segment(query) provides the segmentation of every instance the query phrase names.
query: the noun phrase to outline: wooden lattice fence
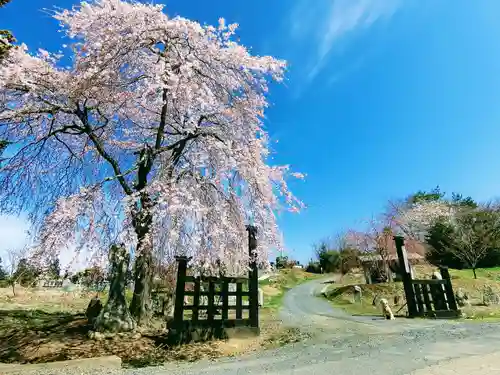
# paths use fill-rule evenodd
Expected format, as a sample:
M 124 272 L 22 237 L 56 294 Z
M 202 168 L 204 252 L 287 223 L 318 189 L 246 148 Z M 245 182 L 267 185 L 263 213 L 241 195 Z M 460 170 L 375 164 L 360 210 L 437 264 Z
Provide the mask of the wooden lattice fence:
M 404 238 L 396 235 L 394 238 L 398 255 L 402 279 L 404 287 L 409 318 L 418 317 L 451 318 L 460 316 L 461 311 L 458 308 L 452 285 L 451 278 L 447 267 L 440 267 L 440 271 L 442 279 L 422 280 L 413 280 L 404 244 Z
M 176 258 L 178 264 L 175 297 L 174 318 L 169 323 L 169 331 L 175 334 L 190 332 L 197 329 L 221 332 L 229 328 L 246 327 L 258 334 L 259 329 L 258 273 L 256 262 L 252 260 L 248 277 L 236 277 L 188 276 L 187 271 L 190 258 L 180 256 Z M 253 257 L 257 246 L 256 239 L 256 227 L 248 226 L 249 255 Z

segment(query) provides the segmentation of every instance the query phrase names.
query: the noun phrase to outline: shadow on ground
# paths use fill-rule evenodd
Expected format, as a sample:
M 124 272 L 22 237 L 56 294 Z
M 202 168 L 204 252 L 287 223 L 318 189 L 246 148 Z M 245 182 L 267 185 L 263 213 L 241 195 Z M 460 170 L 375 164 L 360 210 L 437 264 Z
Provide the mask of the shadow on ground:
M 63 346 L 69 344 L 77 338 L 85 337 L 88 330 L 87 322 L 83 314 L 74 314 L 62 312 L 51 313 L 40 310 L 0 310 L 0 362 L 35 363 L 68 359 L 64 352 L 47 350 L 51 347 Z
M 113 355 L 120 357 L 124 366 L 129 367 L 140 367 L 154 365 L 169 361 L 194 361 L 204 358 L 212 359 L 225 355 L 219 346 L 220 341 L 203 342 L 179 346 L 171 342 L 167 335 L 161 333 L 152 328 L 150 332 L 144 332 L 141 337 L 114 335 L 97 341 L 87 338 L 90 327 L 84 314 L 80 313 L 58 312 L 48 312 L 41 310 L 34 310 L 18 309 L 0 310 L 0 363 L 16 363 L 21 364 L 50 362 Z

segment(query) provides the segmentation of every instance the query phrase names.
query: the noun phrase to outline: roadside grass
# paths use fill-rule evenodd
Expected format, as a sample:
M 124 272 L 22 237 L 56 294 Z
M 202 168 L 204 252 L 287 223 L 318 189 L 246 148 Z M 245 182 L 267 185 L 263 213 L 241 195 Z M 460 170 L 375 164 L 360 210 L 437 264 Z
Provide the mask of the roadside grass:
M 372 305 L 373 299 L 377 296 L 388 300 L 394 313 L 405 316 L 407 312 L 404 297 L 404 290 L 401 282 L 368 285 L 364 283 L 364 276 L 356 271 L 345 276 L 339 283 L 333 284 L 327 289 L 327 297 L 335 307 L 340 308 L 353 315 L 380 315 L 380 307 Z M 500 320 L 500 305 L 484 306 L 483 301 L 483 291 L 486 286 L 490 286 L 494 291 L 500 295 L 500 267 L 476 269 L 477 279 L 474 279 L 472 270 L 461 270 L 449 269 L 455 293 L 460 288 L 469 295 L 470 306 L 460 307 L 461 311 L 464 313 L 465 319 L 483 321 L 495 321 Z M 428 265 L 415 266 L 416 278 L 429 279 L 436 268 Z M 362 291 L 362 297 L 361 302 L 354 302 L 354 285 L 361 287 Z M 400 302 L 395 306 L 394 302 L 395 295 L 399 297 Z
M 261 311 L 265 313 L 268 312 L 274 312 L 278 311 L 282 304 L 285 293 L 292 288 L 305 282 L 323 277 L 324 275 L 308 273 L 300 269 L 285 269 L 280 271 L 277 275 L 261 281 L 259 281 L 259 285 L 262 289 L 264 294 L 264 305 Z
M 139 367 L 173 361 L 194 361 L 202 359 L 213 359 L 224 356 L 232 356 L 299 341 L 309 336 L 294 328 L 284 327 L 277 315 L 278 310 L 281 305 L 285 291 L 294 286 L 319 276 L 306 273 L 301 270 L 285 270 L 267 280 L 263 280 L 260 285 L 264 292 L 264 306 L 260 310 L 260 322 L 261 334 L 257 337 L 244 337 L 178 346 L 169 346 L 165 344 L 163 338 L 166 332 L 164 329 L 166 321 L 160 320 L 154 322 L 154 327 L 138 337 L 119 335 L 98 340 L 90 340 L 87 336 L 90 329 L 84 314 L 89 301 L 97 292 L 65 292 L 59 289 L 34 289 L 17 288 L 15 297 L 10 288 L 0 288 L 0 363 L 40 363 L 110 355 L 120 356 L 125 367 Z M 103 304 L 107 299 L 107 292 L 97 293 Z M 126 298 L 129 303 L 132 298 L 132 291 L 126 291 Z

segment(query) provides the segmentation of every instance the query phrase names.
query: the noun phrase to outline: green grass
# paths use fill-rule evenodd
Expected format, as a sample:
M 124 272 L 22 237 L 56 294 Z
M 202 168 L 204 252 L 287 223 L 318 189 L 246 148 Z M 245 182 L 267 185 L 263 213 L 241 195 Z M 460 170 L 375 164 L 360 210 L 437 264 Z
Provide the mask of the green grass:
M 259 281 L 259 286 L 268 286 L 273 288 L 277 292 L 273 295 L 264 295 L 264 305 L 262 310 L 270 312 L 276 311 L 281 307 L 285 293 L 290 289 L 305 282 L 322 277 L 323 275 L 308 273 L 300 269 L 288 269 L 280 271 L 277 276 L 273 276 L 265 280 Z
M 340 308 L 352 315 L 379 315 L 379 307 L 372 304 L 373 300 L 377 295 L 380 298 L 385 298 L 389 300 L 391 305 L 395 295 L 399 295 L 402 301 L 403 300 L 404 292 L 402 283 L 398 282 L 393 282 L 395 283 L 366 285 L 360 283 L 338 286 L 338 284 L 328 290 L 328 298 L 335 307 Z M 362 297 L 361 302 L 354 302 L 353 286 L 356 285 L 360 286 L 362 290 Z M 393 312 L 396 313 L 401 306 L 393 306 Z M 406 310 L 404 308 L 399 314 L 404 314 Z
M 391 305 L 394 313 L 396 313 L 404 303 L 404 290 L 401 282 L 368 285 L 364 284 L 364 277 L 360 274 L 352 274 L 346 276 L 340 284 L 334 284 L 327 290 L 328 298 L 334 306 L 340 308 L 349 313 L 355 315 L 379 315 L 379 308 L 372 305 L 373 298 L 377 295 L 381 298 L 386 298 Z M 460 288 L 468 294 L 471 302 L 471 306 L 461 308 L 467 318 L 482 321 L 496 321 L 500 319 L 500 305 L 482 306 L 482 292 L 485 286 L 490 286 L 500 292 L 498 283 L 500 282 L 500 266 L 495 268 L 476 269 L 477 279 L 474 279 L 472 270 L 460 270 L 450 269 L 450 273 L 454 290 L 456 291 Z M 432 273 L 437 268 L 428 266 L 415 266 L 416 279 L 428 279 Z M 354 303 L 353 288 L 354 284 L 361 287 L 363 297 L 361 303 Z M 401 302 L 396 306 L 393 305 L 394 295 L 399 295 Z M 400 314 L 406 314 L 406 307 L 400 311 Z

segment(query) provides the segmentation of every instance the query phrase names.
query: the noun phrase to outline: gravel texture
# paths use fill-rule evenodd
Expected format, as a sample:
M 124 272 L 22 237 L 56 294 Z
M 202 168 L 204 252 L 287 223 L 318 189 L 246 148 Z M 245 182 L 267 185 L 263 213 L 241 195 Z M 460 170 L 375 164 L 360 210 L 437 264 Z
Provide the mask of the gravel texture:
M 191 363 L 171 364 L 161 367 L 121 370 L 119 374 L 156 375 L 186 375 L 281 374 L 396 375 L 405 375 L 417 370 L 432 366 L 434 370 L 439 369 L 439 363 L 456 358 L 487 354 L 500 351 L 500 325 L 438 320 L 400 319 L 389 321 L 367 317 L 353 317 L 331 307 L 330 303 L 314 296 L 323 286 L 322 281 L 312 281 L 294 288 L 285 295 L 282 317 L 285 324 L 296 326 L 313 334 L 313 338 L 306 341 L 277 349 L 260 352 L 241 357 Z M 117 374 L 117 372 L 101 372 L 98 374 Z

